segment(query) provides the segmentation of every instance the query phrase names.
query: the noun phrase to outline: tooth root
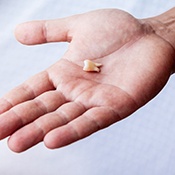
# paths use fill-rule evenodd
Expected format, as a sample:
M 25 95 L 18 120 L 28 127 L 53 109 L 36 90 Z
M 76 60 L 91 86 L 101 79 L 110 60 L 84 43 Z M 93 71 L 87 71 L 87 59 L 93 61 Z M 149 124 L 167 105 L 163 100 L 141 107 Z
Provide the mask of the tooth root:
M 99 72 L 100 72 L 100 69 L 98 67 L 94 67 L 94 71 Z
M 103 65 L 100 63 L 95 63 L 94 62 L 95 66 L 100 67 Z
M 84 64 L 83 70 L 85 71 L 89 71 L 100 72 L 99 66 L 100 67 L 103 65 L 100 63 L 94 63 L 94 62 L 90 60 L 86 60 L 85 59 Z

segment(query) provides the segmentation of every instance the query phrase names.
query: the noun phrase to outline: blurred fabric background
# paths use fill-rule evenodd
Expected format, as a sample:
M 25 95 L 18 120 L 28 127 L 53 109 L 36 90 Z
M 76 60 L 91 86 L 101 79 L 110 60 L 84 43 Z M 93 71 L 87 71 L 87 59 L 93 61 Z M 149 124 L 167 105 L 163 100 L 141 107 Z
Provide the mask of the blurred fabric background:
M 174 175 L 175 173 L 175 80 L 174 76 L 172 76 L 167 84 L 160 94 L 150 102 L 132 115 L 124 120 L 113 125 L 87 138 L 66 147 L 54 150 L 50 150 L 44 147 L 43 143 L 39 144 L 23 153 L 19 154 L 14 153 L 8 149 L 6 139 L 0 142 L 0 174 L 5 175 Z M 175 1 L 153 0 L 128 0 L 108 0 L 99 0 L 93 1 L 85 0 L 81 1 L 77 0 L 25 0 L 20 0 L 16 1 L 12 0 L 1 0 L 0 3 L 0 96 L 24 81 L 31 76 L 41 71 L 56 62 L 63 54 L 67 50 L 68 43 L 56 43 L 33 46 L 24 46 L 17 42 L 14 36 L 13 32 L 17 24 L 27 21 L 33 20 L 50 19 L 54 19 L 103 8 L 118 8 L 127 11 L 137 18 L 145 18 L 157 15 L 175 6 Z

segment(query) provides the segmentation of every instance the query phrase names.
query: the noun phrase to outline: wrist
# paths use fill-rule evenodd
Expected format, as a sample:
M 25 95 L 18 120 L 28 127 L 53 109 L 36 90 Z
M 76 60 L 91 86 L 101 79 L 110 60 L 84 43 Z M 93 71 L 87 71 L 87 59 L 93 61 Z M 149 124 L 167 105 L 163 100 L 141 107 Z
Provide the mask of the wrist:
M 158 16 L 152 17 L 153 18 L 142 19 L 143 23 L 146 23 L 146 26 L 149 26 L 150 31 L 158 36 L 164 40 L 167 44 L 168 47 L 168 44 L 170 49 L 171 49 L 173 56 L 172 54 L 172 58 L 174 58 L 174 65 L 172 69 L 172 74 L 175 73 L 175 7 L 168 11 Z
M 174 50 L 175 48 L 175 7 L 162 14 L 145 20 L 151 25 L 151 26 L 155 33 L 156 34 L 163 39 L 169 43 L 173 48 Z

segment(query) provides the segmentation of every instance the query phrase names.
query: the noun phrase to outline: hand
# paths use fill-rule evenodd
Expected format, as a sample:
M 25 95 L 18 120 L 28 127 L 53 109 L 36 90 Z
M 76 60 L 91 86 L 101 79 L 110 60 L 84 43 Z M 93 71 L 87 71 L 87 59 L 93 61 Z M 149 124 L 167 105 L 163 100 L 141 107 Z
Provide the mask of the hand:
M 174 64 L 174 50 L 170 44 L 155 33 L 148 20 L 137 20 L 128 13 L 114 9 L 108 9 L 106 10 L 100 10 L 56 20 L 46 21 L 37 21 L 25 23 L 18 26 L 16 30 L 16 37 L 21 43 L 30 45 L 51 42 L 56 42 L 65 41 L 70 42 L 69 48 L 62 58 L 57 63 L 40 73 L 31 78 L 5 95 L 0 101 L 0 140 L 9 136 L 8 143 L 10 149 L 16 152 L 21 152 L 44 140 L 46 147 L 53 149 L 70 144 L 112 124 L 128 116 L 145 104 L 150 100 L 163 88 L 172 72 Z M 83 71 L 83 62 L 86 58 L 103 64 L 99 73 Z

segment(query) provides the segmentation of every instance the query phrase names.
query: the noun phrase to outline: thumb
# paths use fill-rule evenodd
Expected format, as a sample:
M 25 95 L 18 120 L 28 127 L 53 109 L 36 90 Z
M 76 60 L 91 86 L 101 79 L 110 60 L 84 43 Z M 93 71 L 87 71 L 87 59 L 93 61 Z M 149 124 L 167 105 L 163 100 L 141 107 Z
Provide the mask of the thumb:
M 70 41 L 72 39 L 68 35 L 69 28 L 71 19 L 69 18 L 61 18 L 63 19 L 40 21 L 34 21 L 23 23 L 17 26 L 15 30 L 15 35 L 17 40 L 23 44 L 29 45 L 40 44 L 50 42 Z

